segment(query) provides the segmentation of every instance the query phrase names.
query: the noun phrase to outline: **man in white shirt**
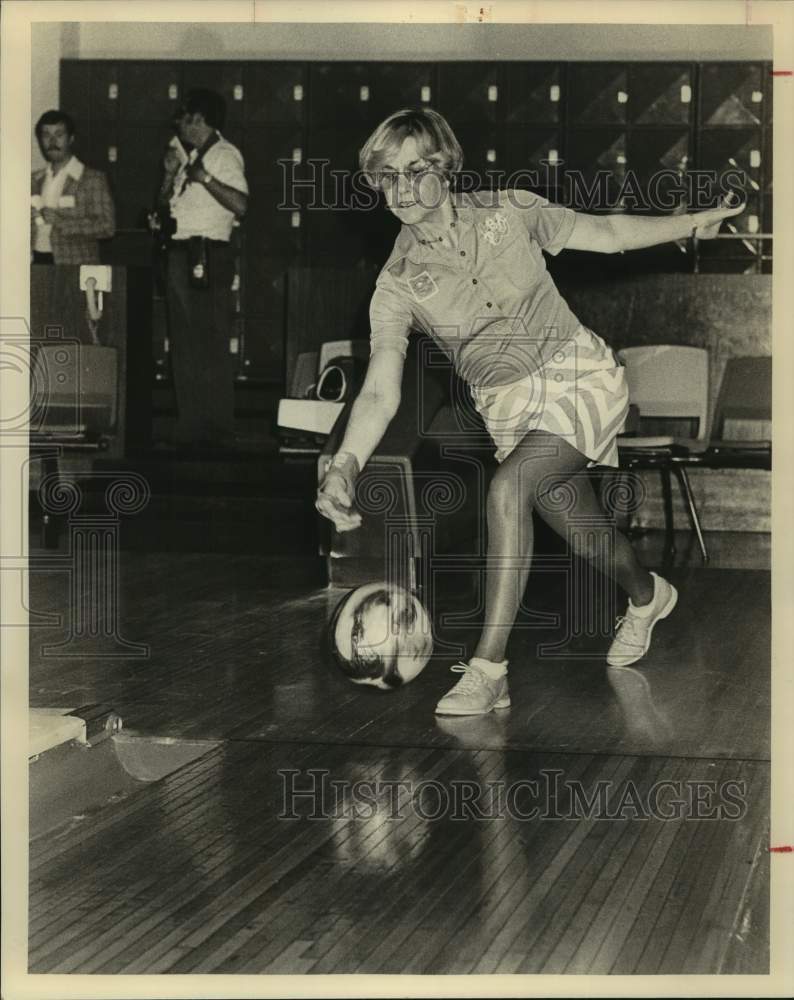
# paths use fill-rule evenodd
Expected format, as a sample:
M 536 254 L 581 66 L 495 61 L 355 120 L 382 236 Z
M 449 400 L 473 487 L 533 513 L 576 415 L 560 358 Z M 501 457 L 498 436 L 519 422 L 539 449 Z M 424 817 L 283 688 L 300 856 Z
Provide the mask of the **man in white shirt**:
M 218 450 L 228 449 L 234 442 L 234 388 L 230 345 L 234 260 L 229 242 L 235 218 L 242 218 L 246 212 L 248 190 L 242 154 L 219 133 L 226 115 L 224 98 L 210 90 L 196 89 L 188 93 L 183 111 L 176 121 L 180 143 L 171 142 L 164 161 L 165 177 L 161 194 L 167 201 L 175 228 L 170 239 L 167 286 L 171 360 L 178 410 L 176 441 L 179 446 Z
M 49 110 L 40 117 L 36 125 L 36 135 L 47 166 L 31 174 L 31 245 L 33 262 L 49 264 L 83 264 L 100 263 L 98 240 L 112 237 L 115 230 L 115 216 L 113 204 L 105 176 L 102 172 L 88 168 L 74 155 L 75 125 L 70 115 L 58 110 Z

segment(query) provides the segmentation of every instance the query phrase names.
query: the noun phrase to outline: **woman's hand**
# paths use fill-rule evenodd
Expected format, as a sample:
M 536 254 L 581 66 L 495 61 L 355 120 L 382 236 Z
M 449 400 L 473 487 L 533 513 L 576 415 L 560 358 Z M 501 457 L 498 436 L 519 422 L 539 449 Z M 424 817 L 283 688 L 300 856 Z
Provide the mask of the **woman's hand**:
M 340 454 L 334 457 L 319 489 L 315 505 L 319 512 L 334 523 L 336 530 L 342 532 L 356 529 L 362 524 L 361 514 L 353 507 L 355 495 L 354 483 L 359 471 L 358 462 L 352 454 Z
M 735 195 L 728 194 L 719 208 L 707 210 L 691 214 L 690 217 L 693 221 L 693 230 L 692 235 L 701 240 L 713 239 L 717 236 L 722 222 L 726 219 L 739 214 L 744 211 L 746 204 Z

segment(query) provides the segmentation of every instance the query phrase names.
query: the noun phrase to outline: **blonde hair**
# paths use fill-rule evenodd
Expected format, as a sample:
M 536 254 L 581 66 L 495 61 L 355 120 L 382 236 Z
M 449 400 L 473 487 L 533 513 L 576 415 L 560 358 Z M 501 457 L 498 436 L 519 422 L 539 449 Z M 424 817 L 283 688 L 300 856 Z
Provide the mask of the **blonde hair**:
M 392 114 L 377 126 L 359 152 L 359 166 L 370 184 L 375 184 L 374 176 L 390 156 L 398 152 L 406 138 L 413 137 L 416 141 L 418 150 L 424 158 L 438 165 L 446 175 L 459 171 L 463 162 L 463 154 L 457 139 L 447 121 L 437 112 L 429 108 L 416 109 L 403 109 Z

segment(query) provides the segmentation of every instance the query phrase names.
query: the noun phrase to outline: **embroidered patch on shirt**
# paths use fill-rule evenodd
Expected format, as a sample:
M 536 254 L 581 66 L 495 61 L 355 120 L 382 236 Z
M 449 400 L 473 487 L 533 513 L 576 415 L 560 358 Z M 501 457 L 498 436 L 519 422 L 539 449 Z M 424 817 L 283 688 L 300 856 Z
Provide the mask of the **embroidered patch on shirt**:
M 434 295 L 439 291 L 437 284 L 426 269 L 419 274 L 408 280 L 408 284 L 415 299 L 419 302 L 425 301 Z
M 485 218 L 484 222 L 479 228 L 481 234 L 486 241 L 495 247 L 500 244 L 509 231 L 509 223 L 503 212 L 498 212 L 493 215 Z

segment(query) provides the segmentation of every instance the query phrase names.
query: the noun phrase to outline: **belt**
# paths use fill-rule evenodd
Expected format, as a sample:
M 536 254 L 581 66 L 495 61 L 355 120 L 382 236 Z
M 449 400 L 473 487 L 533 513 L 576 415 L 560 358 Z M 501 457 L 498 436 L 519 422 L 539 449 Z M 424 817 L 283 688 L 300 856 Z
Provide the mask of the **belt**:
M 169 244 L 170 249 L 178 249 L 182 250 L 187 249 L 190 241 L 189 239 L 172 239 Z M 212 246 L 224 247 L 228 247 L 231 245 L 229 241 L 218 240 L 208 238 L 200 237 L 198 238 L 205 239 L 206 243 Z

